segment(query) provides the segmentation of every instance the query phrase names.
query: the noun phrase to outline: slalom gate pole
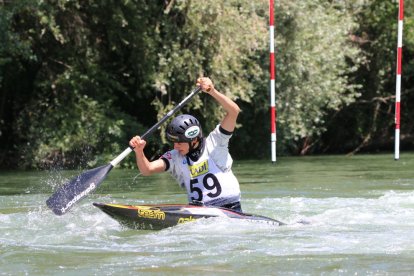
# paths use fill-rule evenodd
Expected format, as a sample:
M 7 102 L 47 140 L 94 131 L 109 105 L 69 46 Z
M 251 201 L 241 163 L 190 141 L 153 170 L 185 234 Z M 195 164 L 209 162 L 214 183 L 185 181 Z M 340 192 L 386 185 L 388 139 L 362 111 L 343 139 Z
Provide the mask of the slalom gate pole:
M 270 44 L 270 118 L 271 140 L 271 158 L 272 164 L 276 162 L 276 118 L 275 95 L 275 70 L 274 37 L 274 0 L 269 0 L 269 22 Z
M 399 161 L 400 149 L 400 117 L 401 85 L 402 61 L 402 40 L 403 34 L 404 4 L 404 0 L 399 0 L 398 28 L 397 52 L 396 85 L 396 91 L 395 114 L 395 148 L 394 159 Z

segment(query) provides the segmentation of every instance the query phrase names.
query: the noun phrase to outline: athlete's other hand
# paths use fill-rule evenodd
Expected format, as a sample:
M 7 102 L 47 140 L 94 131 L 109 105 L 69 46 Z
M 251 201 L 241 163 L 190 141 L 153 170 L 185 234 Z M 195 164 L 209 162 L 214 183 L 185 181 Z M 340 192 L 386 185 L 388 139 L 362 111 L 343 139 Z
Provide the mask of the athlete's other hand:
M 134 151 L 141 151 L 145 148 L 146 142 L 145 140 L 141 139 L 141 137 L 139 136 L 135 136 L 130 140 L 129 144 L 133 149 L 134 147 Z
M 214 85 L 211 79 L 207 77 L 201 77 L 197 79 L 197 86 L 200 86 L 203 92 L 210 93 L 214 91 Z

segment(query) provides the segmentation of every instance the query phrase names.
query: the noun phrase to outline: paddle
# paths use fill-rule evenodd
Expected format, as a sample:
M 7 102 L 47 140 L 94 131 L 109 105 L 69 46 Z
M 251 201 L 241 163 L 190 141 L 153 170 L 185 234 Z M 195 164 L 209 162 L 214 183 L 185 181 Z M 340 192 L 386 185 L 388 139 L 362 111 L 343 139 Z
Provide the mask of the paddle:
M 86 171 L 63 185 L 51 196 L 46 201 L 47 206 L 57 215 L 64 215 L 73 205 L 98 187 L 110 171 L 131 152 L 133 151 L 133 147 L 129 147 L 108 164 L 103 166 Z M 202 90 L 198 85 L 195 89 L 172 110 L 167 113 L 161 120 L 154 125 L 141 136 L 144 139 L 150 135 L 156 130 L 167 120 L 199 92 Z

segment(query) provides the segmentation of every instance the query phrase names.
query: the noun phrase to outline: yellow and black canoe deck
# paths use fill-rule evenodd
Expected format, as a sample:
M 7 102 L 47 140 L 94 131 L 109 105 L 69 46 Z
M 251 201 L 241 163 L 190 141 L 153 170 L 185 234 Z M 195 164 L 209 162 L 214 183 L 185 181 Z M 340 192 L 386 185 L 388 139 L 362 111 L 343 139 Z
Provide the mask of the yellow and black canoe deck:
M 267 217 L 238 212 L 224 208 L 192 205 L 172 204 L 150 205 L 130 205 L 116 204 L 94 203 L 92 204 L 94 205 L 124 226 L 132 229 L 153 230 L 158 230 L 178 225 L 184 223 L 193 221 L 201 218 L 222 217 L 255 221 L 268 223 L 274 225 L 285 225 L 281 222 Z

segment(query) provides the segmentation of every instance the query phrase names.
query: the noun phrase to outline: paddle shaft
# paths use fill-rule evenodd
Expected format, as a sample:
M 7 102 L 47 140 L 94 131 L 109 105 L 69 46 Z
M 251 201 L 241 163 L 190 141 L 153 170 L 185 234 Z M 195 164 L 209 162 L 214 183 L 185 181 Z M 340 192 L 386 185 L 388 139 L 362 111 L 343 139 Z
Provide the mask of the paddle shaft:
M 94 169 L 89 170 L 74 178 L 62 186 L 50 197 L 46 201 L 47 206 L 57 215 L 63 215 L 78 201 L 97 188 L 106 177 L 113 167 L 126 157 L 134 148 L 129 147 L 108 164 Z M 198 85 L 193 91 L 172 110 L 167 113 L 162 119 L 142 135 L 142 138 L 148 137 L 151 134 L 163 123 L 168 119 L 201 90 L 201 89 Z
M 198 93 L 201 91 L 201 87 L 197 86 L 191 93 L 178 104 L 175 108 L 171 110 L 159 121 L 144 133 L 140 138 L 144 139 L 149 136 L 160 127 L 160 125 L 164 123 L 167 120 L 174 114 L 179 110 L 190 100 Z M 132 147 L 128 147 L 128 148 L 123 151 L 123 152 L 110 162 L 110 163 L 113 167 L 115 166 L 125 158 L 128 154 L 132 152 L 134 148 Z

